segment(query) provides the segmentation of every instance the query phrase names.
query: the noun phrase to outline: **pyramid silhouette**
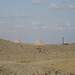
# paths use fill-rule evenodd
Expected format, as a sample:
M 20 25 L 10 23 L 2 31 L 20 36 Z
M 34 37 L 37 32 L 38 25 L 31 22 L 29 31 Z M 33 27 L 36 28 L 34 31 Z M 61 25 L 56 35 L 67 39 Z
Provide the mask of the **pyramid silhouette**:
M 46 44 L 44 42 L 39 39 L 38 38 L 35 42 L 35 44 Z
M 18 43 L 23 43 L 18 39 L 17 39 L 13 42 Z

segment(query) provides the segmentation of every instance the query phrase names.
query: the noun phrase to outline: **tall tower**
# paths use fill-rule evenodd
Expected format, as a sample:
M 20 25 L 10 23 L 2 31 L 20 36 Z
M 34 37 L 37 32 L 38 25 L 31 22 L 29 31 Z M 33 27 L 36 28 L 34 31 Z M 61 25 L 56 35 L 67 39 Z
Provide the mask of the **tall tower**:
M 62 44 L 64 44 L 64 36 L 62 39 Z

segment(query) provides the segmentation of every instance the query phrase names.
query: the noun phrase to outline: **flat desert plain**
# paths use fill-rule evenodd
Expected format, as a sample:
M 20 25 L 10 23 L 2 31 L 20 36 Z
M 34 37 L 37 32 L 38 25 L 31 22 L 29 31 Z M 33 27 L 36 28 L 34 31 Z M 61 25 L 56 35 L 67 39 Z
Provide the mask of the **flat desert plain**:
M 75 43 L 70 44 L 66 45 L 49 45 L 45 44 L 41 45 L 37 44 L 30 44 L 16 43 L 6 40 L 0 39 L 0 75 L 75 75 Z

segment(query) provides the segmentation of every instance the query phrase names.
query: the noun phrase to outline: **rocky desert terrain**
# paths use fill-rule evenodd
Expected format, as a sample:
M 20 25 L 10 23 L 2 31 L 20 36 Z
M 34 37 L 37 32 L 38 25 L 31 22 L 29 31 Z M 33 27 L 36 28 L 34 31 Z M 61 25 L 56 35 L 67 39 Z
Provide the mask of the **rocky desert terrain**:
M 45 44 L 41 45 L 37 44 L 31 44 L 15 43 L 8 40 L 6 40 L 0 39 L 0 75 L 75 75 L 75 43 L 64 45 L 49 45 Z

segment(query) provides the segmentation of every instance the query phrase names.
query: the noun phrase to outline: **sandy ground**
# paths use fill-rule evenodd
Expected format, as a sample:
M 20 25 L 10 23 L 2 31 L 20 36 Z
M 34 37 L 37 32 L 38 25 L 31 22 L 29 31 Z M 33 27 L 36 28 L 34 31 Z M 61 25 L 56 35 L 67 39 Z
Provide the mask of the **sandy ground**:
M 0 73 L 6 75 L 35 75 L 33 74 L 40 75 L 38 74 L 42 75 L 43 73 L 47 73 L 49 70 L 53 68 L 56 69 L 64 71 L 64 72 L 75 73 L 75 59 L 67 60 L 63 59 L 65 60 L 50 60 L 42 61 L 27 63 L 20 63 L 8 61 L 1 61 L 0 64 L 0 70 L 1 72 Z
M 43 61 L 39 63 L 39 62 L 37 63 L 41 64 L 41 66 L 54 68 L 59 69 L 64 71 L 69 72 L 75 73 L 75 59 L 64 59 L 60 60 L 53 60 Z
M 75 43 L 68 45 L 44 45 L 28 44 L 23 44 L 13 43 L 13 42 L 1 39 L 0 40 L 0 75 L 64 75 L 66 75 L 62 73 L 66 73 L 64 72 L 69 73 L 73 73 L 73 74 L 74 75 L 75 75 Z M 56 74 L 54 73 L 58 73 L 57 72 L 61 74 Z M 72 75 L 72 74 L 66 74 L 67 75 Z M 51 74 L 50 73 L 51 71 Z

